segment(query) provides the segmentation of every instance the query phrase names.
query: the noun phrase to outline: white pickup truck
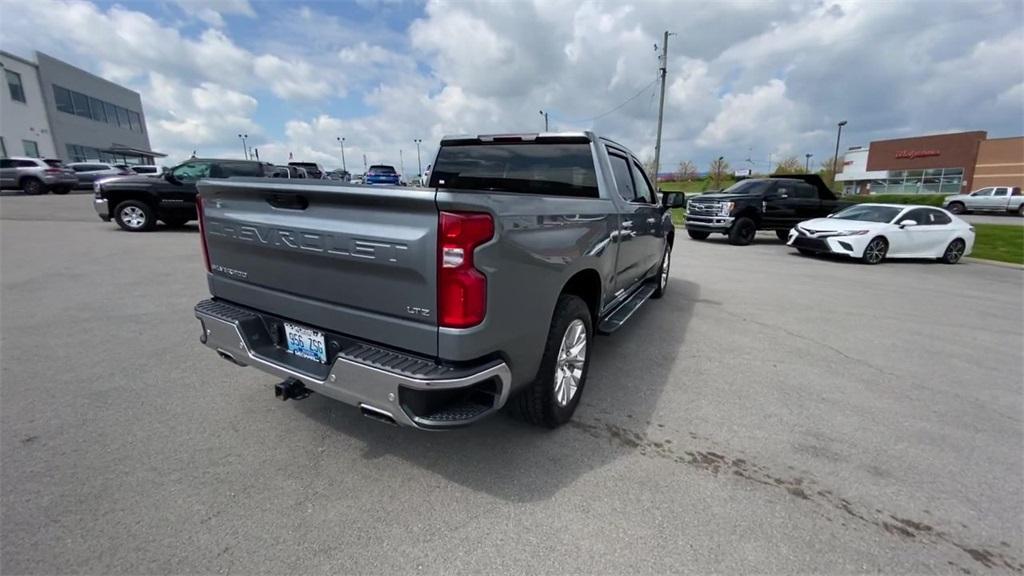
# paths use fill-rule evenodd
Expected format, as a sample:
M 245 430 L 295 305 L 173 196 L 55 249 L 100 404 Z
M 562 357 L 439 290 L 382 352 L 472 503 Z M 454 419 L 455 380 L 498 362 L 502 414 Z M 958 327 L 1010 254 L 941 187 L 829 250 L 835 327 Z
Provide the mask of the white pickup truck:
M 955 214 L 962 214 L 972 212 L 1003 212 L 1024 216 L 1024 198 L 1020 187 L 1011 187 L 1002 186 L 982 188 L 967 194 L 963 194 L 946 197 L 942 206 Z

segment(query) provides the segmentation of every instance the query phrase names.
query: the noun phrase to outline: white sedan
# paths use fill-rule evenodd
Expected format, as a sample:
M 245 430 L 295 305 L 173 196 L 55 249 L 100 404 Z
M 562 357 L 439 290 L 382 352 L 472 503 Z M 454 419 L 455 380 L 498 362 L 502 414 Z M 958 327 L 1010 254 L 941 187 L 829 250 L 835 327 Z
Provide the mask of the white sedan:
M 802 222 L 789 231 L 787 244 L 797 249 L 803 254 L 825 253 L 843 255 L 859 259 L 868 264 L 878 264 L 886 258 L 934 258 L 953 265 L 972 251 L 975 239 L 974 227 L 944 209 L 926 206 L 865 203 L 848 207 L 826 218 L 818 218 Z

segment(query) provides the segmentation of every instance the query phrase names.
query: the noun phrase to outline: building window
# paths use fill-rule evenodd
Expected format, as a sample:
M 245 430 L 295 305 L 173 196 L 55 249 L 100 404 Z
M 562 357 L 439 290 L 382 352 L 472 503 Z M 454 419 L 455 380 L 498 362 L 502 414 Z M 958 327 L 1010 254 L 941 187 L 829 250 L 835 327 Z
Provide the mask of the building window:
M 89 107 L 89 100 L 86 95 L 72 91 L 71 94 L 74 107 L 74 114 L 87 118 L 91 118 L 91 113 Z
M 75 114 L 70 91 L 65 88 L 55 85 L 53 85 L 54 98 L 57 110 L 70 114 Z
M 131 125 L 131 130 L 141 133 L 143 131 L 142 126 L 141 118 L 139 114 L 133 111 L 128 112 Z
M 118 108 L 112 104 L 104 102 L 104 106 L 106 117 L 107 123 L 116 126 L 118 125 L 117 114 L 116 109 Z
M 20 74 L 5 68 L 5 74 L 12 101 L 13 100 L 25 103 L 26 101 L 25 95 Z
M 37 142 L 29 140 L 23 140 L 22 142 L 23 144 L 25 155 L 30 157 L 39 158 L 40 156 Z
M 101 122 L 106 122 L 106 119 L 103 102 L 91 97 L 89 99 L 92 119 Z

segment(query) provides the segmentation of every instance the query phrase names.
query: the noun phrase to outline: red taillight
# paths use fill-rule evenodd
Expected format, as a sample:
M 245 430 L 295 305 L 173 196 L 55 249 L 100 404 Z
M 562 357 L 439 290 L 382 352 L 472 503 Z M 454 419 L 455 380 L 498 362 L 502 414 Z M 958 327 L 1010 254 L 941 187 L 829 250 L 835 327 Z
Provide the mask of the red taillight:
M 463 328 L 474 326 L 482 322 L 486 314 L 487 296 L 487 281 L 485 276 L 474 267 L 474 249 L 492 238 L 494 233 L 494 222 L 490 214 L 463 212 L 440 212 L 439 219 L 438 261 L 438 318 L 440 327 Z
M 205 266 L 207 271 L 210 272 L 211 268 L 205 231 L 205 223 L 204 204 L 201 196 L 196 196 L 196 205 L 201 243 Z
M 59 168 L 48 168 L 44 170 L 46 173 L 55 174 L 59 174 L 63 173 L 63 170 Z

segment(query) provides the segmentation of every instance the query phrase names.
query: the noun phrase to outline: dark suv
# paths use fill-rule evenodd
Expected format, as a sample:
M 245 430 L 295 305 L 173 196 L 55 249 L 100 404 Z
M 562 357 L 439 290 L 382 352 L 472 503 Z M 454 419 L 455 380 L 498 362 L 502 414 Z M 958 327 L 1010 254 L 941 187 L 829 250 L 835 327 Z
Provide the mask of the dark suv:
M 818 175 L 811 174 L 747 179 L 738 182 L 723 191 L 693 197 L 688 203 L 686 228 L 690 237 L 697 240 L 706 240 L 713 232 L 727 235 L 730 243 L 736 245 L 746 245 L 752 242 L 758 230 L 774 230 L 779 239 L 785 241 L 789 230 L 799 222 L 825 216 L 851 203 L 839 201 Z
M 133 232 L 153 230 L 158 219 L 171 227 L 179 227 L 197 218 L 196 209 L 197 180 L 209 178 L 218 179 L 243 176 L 248 177 L 268 177 L 266 165 L 256 161 L 193 158 L 167 171 L 162 177 L 142 176 L 121 177 L 100 181 L 94 184 L 94 206 L 100 218 L 106 221 L 114 220 L 122 229 Z

